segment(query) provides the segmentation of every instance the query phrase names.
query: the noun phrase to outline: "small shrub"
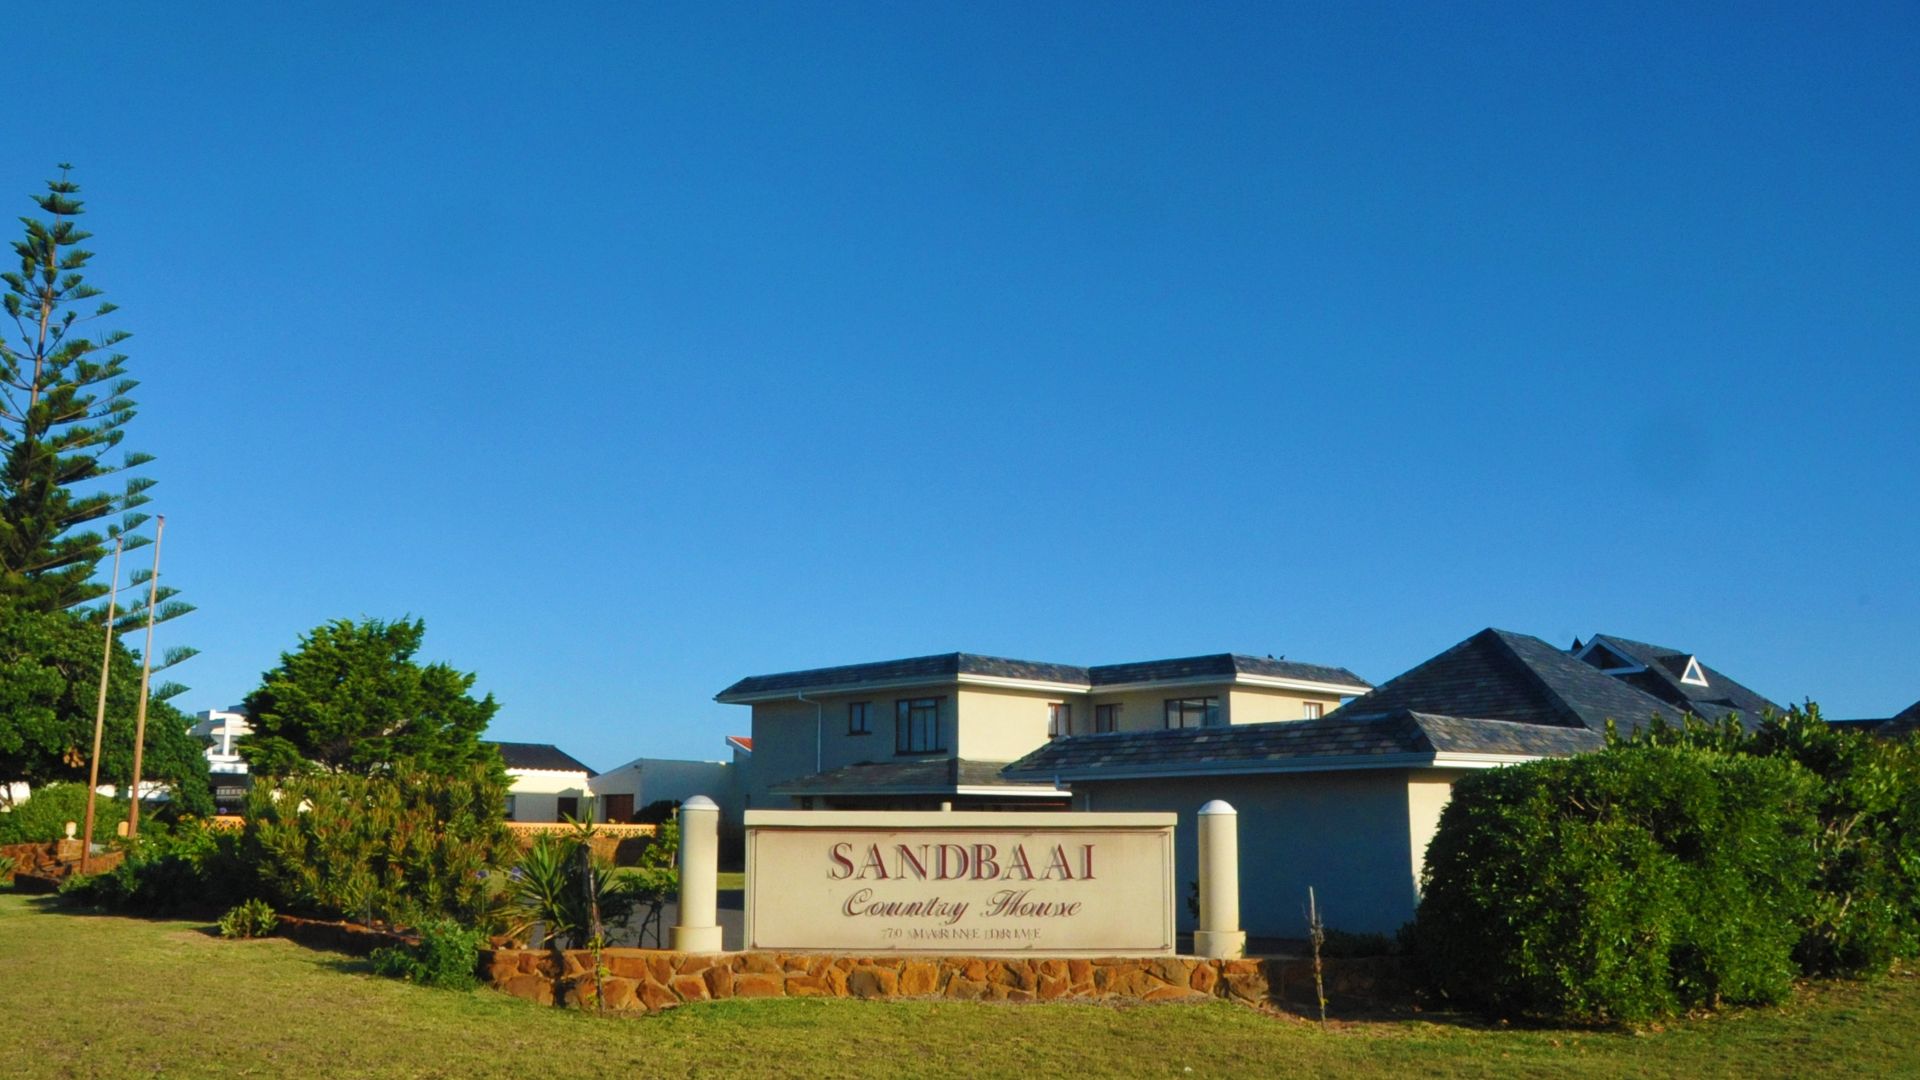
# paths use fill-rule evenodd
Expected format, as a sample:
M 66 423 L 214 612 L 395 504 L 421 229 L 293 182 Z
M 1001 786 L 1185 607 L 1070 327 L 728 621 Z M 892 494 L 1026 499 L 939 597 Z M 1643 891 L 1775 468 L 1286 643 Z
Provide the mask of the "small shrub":
M 417 945 L 385 947 L 374 951 L 370 958 L 376 973 L 442 989 L 469 990 L 478 985 L 477 973 L 479 953 L 487 941 L 480 930 L 468 928 L 448 919 L 431 919 L 416 927 L 419 939 Z
M 0 882 L 9 881 L 18 864 L 12 856 L 0 855 Z
M 124 860 L 108 872 L 70 879 L 62 885 L 61 896 L 69 903 L 140 914 L 213 913 L 250 898 L 257 892 L 257 879 L 241 848 L 240 838 L 231 832 L 212 829 L 195 819 L 182 819 L 171 832 L 143 830 L 137 839 L 126 843 Z
M 1325 930 L 1321 950 L 1323 955 L 1329 958 L 1360 958 L 1392 955 L 1400 951 L 1394 939 L 1383 933 L 1358 933 L 1329 928 Z
M 223 938 L 240 939 L 263 937 L 269 935 L 277 924 L 277 917 L 270 905 L 263 900 L 256 898 L 230 908 L 218 921 L 218 930 Z

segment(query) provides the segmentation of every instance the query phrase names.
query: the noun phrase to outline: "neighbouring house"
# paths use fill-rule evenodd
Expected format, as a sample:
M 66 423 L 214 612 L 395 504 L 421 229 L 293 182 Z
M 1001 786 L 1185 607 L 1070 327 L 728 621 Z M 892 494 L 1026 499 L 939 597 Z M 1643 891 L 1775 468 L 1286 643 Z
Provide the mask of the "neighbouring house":
M 720 806 L 723 819 L 738 824 L 743 799 L 739 778 L 744 771 L 744 761 L 751 756 L 751 739 L 732 736 L 726 738 L 734 759 L 727 761 L 702 761 L 641 757 L 597 774 L 590 780 L 590 790 L 599 802 L 604 821 L 629 823 L 645 807 L 664 800 L 679 803 L 695 795 L 706 795 Z
M 1426 849 L 1456 779 L 1473 770 L 1600 749 L 1609 721 L 1628 732 L 1659 716 L 1676 721 L 1683 712 L 1754 720 L 1771 702 L 1686 653 L 1603 635 L 1567 651 L 1530 636 L 1489 628 L 1320 718 L 1213 729 L 1122 730 L 1049 741 L 1002 771 L 1007 780 L 1070 787 L 1073 809 L 1101 811 L 1176 811 L 1176 868 L 1183 883 L 1197 879 L 1195 810 L 1211 799 L 1225 799 L 1240 812 L 1242 922 L 1249 932 L 1262 937 L 1302 938 L 1307 890 L 1312 886 L 1329 925 L 1350 931 L 1391 933 L 1413 916 Z
M 1051 741 L 1086 735 L 1183 729 L 1196 731 L 1322 716 L 1371 686 L 1348 670 L 1267 657 L 1225 654 L 1089 667 L 950 653 L 915 658 L 745 677 L 715 696 L 719 702 L 750 705 L 752 756 L 742 803 L 744 808 L 928 809 L 1064 808 L 1069 791 L 1047 775 L 1008 776 L 1003 767 Z
M 216 808 L 223 813 L 239 813 L 252 782 L 247 763 L 238 752 L 237 741 L 252 732 L 246 714 L 238 705 L 228 709 L 207 710 L 195 714 L 188 733 L 203 742 L 209 771 L 209 780 Z
M 1857 730 L 1888 738 L 1902 738 L 1911 736 L 1920 731 L 1920 701 L 1891 717 L 1831 721 L 1835 726 Z
M 558 822 L 568 818 L 579 818 L 590 795 L 590 782 L 594 774 L 593 769 L 552 745 L 514 742 L 491 742 L 503 758 L 510 783 L 506 811 L 506 820 L 522 822 Z

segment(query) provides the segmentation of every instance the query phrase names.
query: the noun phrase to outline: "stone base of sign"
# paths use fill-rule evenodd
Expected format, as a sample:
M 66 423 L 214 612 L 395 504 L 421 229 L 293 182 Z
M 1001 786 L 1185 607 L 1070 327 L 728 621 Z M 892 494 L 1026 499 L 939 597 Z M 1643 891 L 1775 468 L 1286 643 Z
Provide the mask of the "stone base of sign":
M 690 1003 L 729 998 L 826 997 L 875 999 L 930 998 L 1008 1002 L 1085 1001 L 1124 1002 L 1201 1002 L 1218 999 L 1254 1006 L 1277 1005 L 1306 1009 L 1315 1003 L 1310 959 L 1212 959 L 1185 957 L 1039 959 L 953 956 L 847 956 L 813 953 L 746 952 L 722 954 L 691 954 L 665 950 L 611 949 L 603 951 L 606 1010 L 628 1014 L 656 1012 Z M 497 949 L 481 955 L 482 978 L 496 989 L 538 1003 L 585 1009 L 595 1006 L 591 952 Z M 1407 999 L 1398 964 L 1393 959 L 1328 961 L 1328 991 L 1342 1009 L 1395 1007 Z

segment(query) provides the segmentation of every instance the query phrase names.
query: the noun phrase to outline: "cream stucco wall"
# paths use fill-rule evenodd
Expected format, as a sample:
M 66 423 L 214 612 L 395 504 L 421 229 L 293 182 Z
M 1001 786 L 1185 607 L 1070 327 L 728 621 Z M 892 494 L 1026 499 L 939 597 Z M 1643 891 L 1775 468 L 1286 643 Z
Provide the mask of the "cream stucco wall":
M 1181 898 L 1197 875 L 1196 810 L 1216 797 L 1231 803 L 1239 813 L 1241 904 L 1243 928 L 1257 937 L 1304 938 L 1307 888 L 1313 886 L 1327 926 L 1347 931 L 1392 933 L 1412 917 L 1417 903 L 1418 868 L 1448 785 L 1457 774 L 1424 770 L 1357 770 L 1351 771 L 1073 782 L 1073 809 L 1100 811 L 1170 810 L 1179 814 L 1176 842 L 1177 887 Z M 1180 914 L 1185 929 L 1193 924 L 1182 900 Z
M 513 800 L 511 820 L 527 822 L 552 822 L 558 820 L 558 799 L 564 795 L 580 799 L 583 811 L 588 793 L 589 778 L 585 772 L 514 769 L 508 769 L 509 793 Z
M 806 702 L 790 699 L 752 704 L 754 750 L 745 786 L 745 809 L 786 809 L 792 802 L 787 796 L 771 796 L 770 788 L 786 781 L 858 763 L 891 761 L 926 755 L 895 755 L 896 701 L 925 697 L 943 698 L 940 711 L 941 745 L 946 756 L 952 756 L 957 742 L 957 683 L 940 683 L 917 687 L 868 690 L 860 693 L 809 695 Z M 849 734 L 848 705 L 855 702 L 867 702 L 869 735 Z M 1041 731 L 1044 739 L 1044 710 Z
M 1429 769 L 1412 771 L 1408 781 L 1409 826 L 1413 876 L 1418 883 L 1423 871 L 1427 848 L 1436 830 L 1441 813 L 1450 800 L 1452 783 L 1465 774 L 1464 770 Z
M 1338 695 L 1318 695 L 1264 688 L 1236 687 L 1230 693 L 1229 722 L 1235 724 L 1261 723 L 1306 719 L 1306 705 L 1311 702 L 1321 704 L 1323 715 L 1331 712 L 1341 704 Z
M 1091 714 L 1084 695 L 1033 692 L 964 687 L 959 690 L 959 718 L 957 753 L 959 757 L 985 761 L 1013 761 L 1048 741 L 1049 705 L 1057 703 L 1069 705 L 1075 732 L 1091 730 Z

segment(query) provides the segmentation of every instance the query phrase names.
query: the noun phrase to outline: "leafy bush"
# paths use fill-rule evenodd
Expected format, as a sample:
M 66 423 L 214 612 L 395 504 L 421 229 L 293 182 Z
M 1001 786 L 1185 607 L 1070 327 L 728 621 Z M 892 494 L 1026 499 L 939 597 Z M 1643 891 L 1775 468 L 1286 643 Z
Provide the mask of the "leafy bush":
M 35 787 L 28 799 L 0 816 L 0 844 L 31 843 L 48 843 L 65 837 L 65 825 L 69 820 L 77 824 L 85 822 L 86 784 L 57 782 Z M 96 796 L 93 838 L 98 842 L 110 842 L 116 838 L 116 825 L 128 817 L 128 802 L 124 799 Z
M 497 771 L 477 764 L 454 776 L 436 775 L 405 766 L 383 775 L 320 774 L 257 784 L 249 794 L 246 841 L 266 891 L 283 908 L 372 921 L 377 918 L 410 923 L 441 916 L 472 922 L 488 909 L 487 871 L 504 865 L 515 849 L 503 822 L 504 782 Z
M 1721 1002 L 1769 1003 L 1783 999 L 1797 970 L 1793 954 L 1815 902 L 1812 889 L 1817 781 L 1791 761 L 1735 756 L 1687 747 L 1636 746 L 1483 772 L 1458 781 L 1427 854 L 1422 903 L 1407 937 L 1414 963 L 1429 989 L 1456 1005 L 1495 1013 L 1587 1022 L 1639 1021 Z
M 256 898 L 235 906 L 227 911 L 218 921 L 218 930 L 223 938 L 238 939 L 262 937 L 271 933 L 278 921 L 273 909 L 265 901 Z
M 442 989 L 469 990 L 478 985 L 477 971 L 479 953 L 486 943 L 485 934 L 448 919 L 428 919 L 416 928 L 419 940 L 417 945 L 385 947 L 374 951 L 370 957 L 376 973 Z
M 625 926 L 640 899 L 632 872 L 620 873 L 609 860 L 594 857 L 587 841 L 588 829 L 571 836 L 538 835 L 511 873 L 506 897 L 508 934 L 524 939 L 537 925 L 554 948 L 579 947 L 590 945 L 596 906 L 601 926 Z
M 17 866 L 17 862 L 12 856 L 0 855 L 0 883 L 6 882 L 13 874 Z
M 1708 748 L 1732 754 L 1790 760 L 1811 771 L 1816 778 L 1818 830 L 1812 839 L 1817 865 L 1811 882 L 1816 898 L 1804 921 L 1796 959 L 1807 974 L 1870 975 L 1886 972 L 1895 958 L 1914 956 L 1920 949 L 1920 748 L 1912 739 L 1888 740 L 1824 723 L 1817 706 L 1810 704 L 1764 721 L 1752 733 L 1733 723 L 1707 723 L 1690 719 L 1678 725 L 1656 724 L 1622 745 L 1659 744 Z

